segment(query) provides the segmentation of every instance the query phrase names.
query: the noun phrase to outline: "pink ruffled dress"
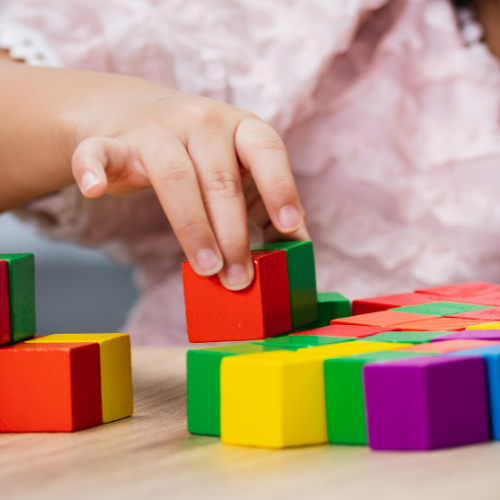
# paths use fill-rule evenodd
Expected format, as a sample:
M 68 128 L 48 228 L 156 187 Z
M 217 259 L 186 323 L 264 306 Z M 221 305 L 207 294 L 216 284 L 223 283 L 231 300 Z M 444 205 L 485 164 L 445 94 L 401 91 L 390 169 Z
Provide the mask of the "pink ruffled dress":
M 285 137 L 315 246 L 319 290 L 336 290 L 352 298 L 405 291 L 419 287 L 468 280 L 500 281 L 500 65 L 483 44 L 465 45 L 448 0 L 251 0 L 3 0 L 0 15 L 0 46 L 14 47 L 22 38 L 32 50 L 32 59 L 67 67 L 134 75 L 190 93 L 206 95 L 253 111 L 275 127 Z M 137 278 L 142 294 L 124 328 L 138 344 L 177 344 L 186 342 L 180 263 L 184 256 L 152 190 L 127 197 L 87 200 L 73 187 L 31 204 L 18 212 L 49 237 L 101 248 L 118 260 L 138 266 Z

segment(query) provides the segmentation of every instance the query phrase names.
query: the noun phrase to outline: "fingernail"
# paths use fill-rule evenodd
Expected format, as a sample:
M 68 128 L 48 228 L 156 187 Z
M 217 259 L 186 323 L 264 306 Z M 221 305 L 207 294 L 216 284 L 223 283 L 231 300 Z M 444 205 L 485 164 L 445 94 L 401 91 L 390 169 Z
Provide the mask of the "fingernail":
M 84 193 L 88 192 L 89 190 L 99 184 L 100 182 L 98 177 L 93 171 L 89 170 L 90 171 L 87 171 L 82 175 L 80 183 L 83 194 Z
M 280 211 L 278 216 L 278 220 L 281 227 L 285 229 L 293 228 L 299 224 L 301 220 L 301 216 L 295 207 L 291 206 L 284 206 Z
M 199 251 L 196 255 L 196 262 L 201 271 L 207 273 L 211 272 L 215 273 L 219 271 L 222 266 L 222 262 L 221 261 L 213 250 L 208 248 L 206 248 Z
M 229 267 L 227 271 L 226 276 L 227 285 L 232 286 L 236 286 L 245 284 L 248 280 L 248 276 L 247 271 L 245 266 L 241 264 L 234 264 Z

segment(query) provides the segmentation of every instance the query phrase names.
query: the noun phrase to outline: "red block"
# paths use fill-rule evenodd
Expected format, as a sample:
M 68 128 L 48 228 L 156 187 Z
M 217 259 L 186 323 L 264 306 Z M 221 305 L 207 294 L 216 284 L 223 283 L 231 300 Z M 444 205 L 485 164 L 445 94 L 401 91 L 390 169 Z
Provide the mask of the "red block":
M 470 297 L 494 293 L 500 293 L 500 285 L 479 281 L 475 282 L 468 282 L 445 286 L 416 290 L 416 293 L 427 294 L 431 294 L 446 297 L 450 300 L 461 297 Z
M 471 296 L 465 297 L 453 298 L 453 301 L 472 304 L 490 306 L 500 306 L 500 293 L 492 293 L 484 295 L 476 296 Z
M 500 321 L 500 307 L 494 307 L 496 308 L 483 309 L 474 311 L 464 312 L 446 316 L 447 318 L 456 319 L 462 319 L 483 320 L 483 322 L 487 322 Z
M 360 325 L 386 327 L 397 325 L 399 329 L 399 324 L 422 320 L 438 318 L 438 316 L 394 311 L 382 311 L 368 314 L 359 315 L 352 317 L 342 318 L 331 321 L 331 325 Z
M 448 331 L 457 331 L 465 329 L 467 326 L 485 323 L 485 321 L 481 320 L 458 319 L 454 318 L 439 317 L 434 319 L 420 321 L 397 325 L 398 328 L 403 331 L 435 331 L 439 332 Z
M 270 252 L 252 252 L 255 269 L 255 279 L 247 289 L 239 291 L 229 291 L 222 286 L 218 277 L 200 277 L 192 269 L 188 262 L 183 262 L 183 275 L 188 337 L 190 342 L 196 343 L 201 342 L 237 341 L 262 339 L 288 332 L 292 329 L 287 267 L 286 252 L 281 250 Z
M 328 336 L 354 338 L 362 338 L 390 331 L 397 331 L 397 328 L 383 327 L 367 326 L 341 325 L 336 324 L 316 329 L 290 334 L 294 335 Z
M 392 308 L 423 304 L 443 300 L 442 297 L 428 295 L 420 293 L 407 293 L 403 294 L 398 294 L 354 300 L 352 303 L 352 315 L 358 315 L 381 311 L 385 311 Z
M 53 344 L 49 343 L 29 344 L 24 343 L 0 349 L 0 432 L 67 432 L 79 430 L 102 424 L 100 360 L 99 343 L 85 343 Z
M 0 345 L 4 345 L 9 343 L 11 339 L 10 307 L 9 281 L 8 270 L 8 263 L 4 260 L 0 260 Z
M 398 351 L 411 352 L 419 352 L 445 354 L 458 351 L 491 346 L 500 344 L 499 342 L 480 340 L 474 340 L 464 339 L 462 340 L 454 340 L 434 342 L 414 345 L 410 347 L 406 347 L 398 350 Z

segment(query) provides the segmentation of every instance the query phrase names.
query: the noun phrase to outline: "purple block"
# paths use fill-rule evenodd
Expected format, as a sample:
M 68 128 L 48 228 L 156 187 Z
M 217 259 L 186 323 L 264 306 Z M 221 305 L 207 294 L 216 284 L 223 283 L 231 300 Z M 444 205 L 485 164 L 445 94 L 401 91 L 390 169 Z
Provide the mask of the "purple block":
M 476 330 L 463 330 L 451 333 L 451 334 L 436 338 L 432 341 L 436 341 L 453 340 L 460 339 L 483 340 L 500 341 L 500 330 L 484 330 L 478 329 Z
M 367 364 L 364 368 L 364 382 L 369 446 L 376 450 L 427 450 L 451 447 L 481 442 L 489 440 L 489 424 L 485 364 L 484 359 L 477 357 L 454 358 L 442 356 L 425 357 Z

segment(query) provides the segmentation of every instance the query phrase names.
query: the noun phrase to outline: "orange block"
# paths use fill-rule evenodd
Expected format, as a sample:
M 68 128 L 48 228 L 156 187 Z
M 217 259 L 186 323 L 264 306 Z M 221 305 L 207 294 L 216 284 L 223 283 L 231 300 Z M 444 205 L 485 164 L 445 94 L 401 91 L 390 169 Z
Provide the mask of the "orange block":
M 101 396 L 100 355 L 98 343 L 42 344 L 30 344 L 26 343 L 0 349 L 0 432 L 69 432 L 99 425 L 102 421 Z
M 430 320 L 435 318 L 439 318 L 439 316 L 393 311 L 380 311 L 372 313 L 358 315 L 350 317 L 337 319 L 331 322 L 331 325 L 359 325 L 384 327 L 419 321 L 422 320 Z
M 414 345 L 410 347 L 405 347 L 397 351 L 414 352 L 431 353 L 444 354 L 452 352 L 496 345 L 500 345 L 500 342 L 479 340 L 457 339 L 458 340 L 441 341 Z
M 484 323 L 484 320 L 471 320 L 456 318 L 441 317 L 437 318 L 395 325 L 402 331 L 457 331 L 466 329 L 467 326 Z

